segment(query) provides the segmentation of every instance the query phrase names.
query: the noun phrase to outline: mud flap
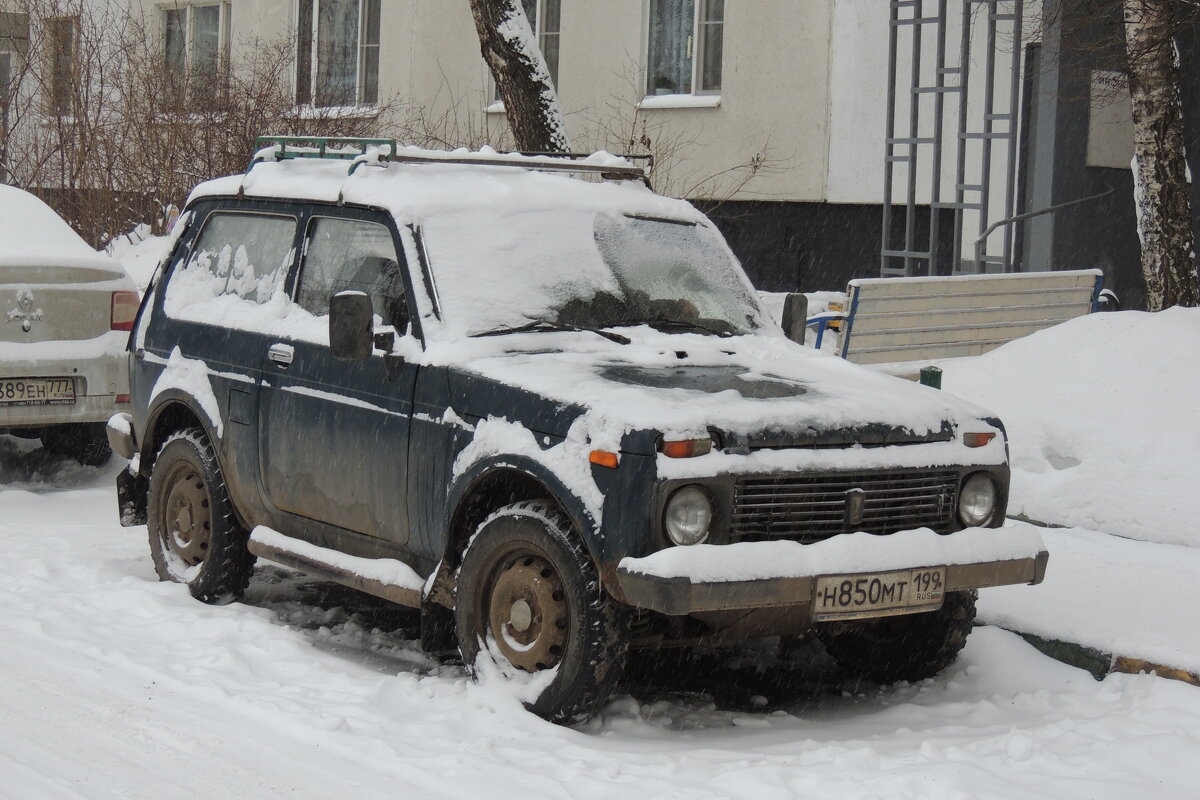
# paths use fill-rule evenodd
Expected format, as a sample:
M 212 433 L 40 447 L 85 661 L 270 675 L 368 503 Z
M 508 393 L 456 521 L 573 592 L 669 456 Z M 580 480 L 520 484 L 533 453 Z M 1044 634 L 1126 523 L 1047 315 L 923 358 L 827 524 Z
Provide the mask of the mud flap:
M 145 476 L 131 474 L 128 470 L 123 470 L 116 476 L 118 509 L 121 526 L 128 527 L 147 524 L 148 480 Z

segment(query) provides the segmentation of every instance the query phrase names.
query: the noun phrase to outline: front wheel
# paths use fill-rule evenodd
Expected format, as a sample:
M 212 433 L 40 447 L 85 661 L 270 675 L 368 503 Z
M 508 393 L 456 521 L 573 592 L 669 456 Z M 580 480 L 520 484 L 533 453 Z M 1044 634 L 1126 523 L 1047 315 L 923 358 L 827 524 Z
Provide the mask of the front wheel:
M 602 589 L 595 566 L 565 517 L 546 503 L 532 501 L 505 506 L 482 523 L 468 548 L 458 574 L 455 615 L 461 656 L 473 676 L 478 677 L 485 657 L 511 678 L 530 672 L 531 695 L 522 698 L 529 710 L 551 721 L 565 723 L 583 722 L 604 704 L 623 670 L 628 646 L 626 617 Z
M 917 681 L 932 677 L 951 664 L 965 645 L 975 617 L 976 591 L 947 592 L 940 610 L 857 622 L 826 623 L 817 629 L 818 638 L 841 668 L 853 675 L 883 684 L 899 681 Z
M 160 580 L 185 583 L 194 597 L 206 603 L 225 604 L 239 599 L 248 585 L 255 558 L 247 549 L 248 533 L 236 522 L 214 450 L 206 435 L 198 429 L 186 429 L 169 435 L 157 454 L 150 477 L 147 516 L 151 554 Z

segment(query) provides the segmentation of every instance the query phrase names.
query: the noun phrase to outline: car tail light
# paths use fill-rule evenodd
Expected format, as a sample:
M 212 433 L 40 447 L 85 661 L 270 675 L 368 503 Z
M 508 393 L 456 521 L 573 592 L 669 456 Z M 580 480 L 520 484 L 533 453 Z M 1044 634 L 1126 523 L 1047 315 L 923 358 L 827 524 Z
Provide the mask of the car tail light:
M 116 403 L 121 404 L 127 404 L 131 402 L 131 395 L 127 394 L 117 394 L 115 400 Z
M 131 331 L 140 303 L 140 299 L 136 291 L 116 291 L 112 293 L 110 320 L 111 318 L 110 330 Z
M 712 438 L 701 439 L 668 441 L 662 441 L 661 452 L 668 457 L 675 458 L 687 458 L 704 455 L 710 452 L 712 448 Z
M 964 433 L 964 442 L 967 447 L 974 448 L 981 447 L 993 440 L 996 435 L 995 432 L 988 432 L 984 433 Z

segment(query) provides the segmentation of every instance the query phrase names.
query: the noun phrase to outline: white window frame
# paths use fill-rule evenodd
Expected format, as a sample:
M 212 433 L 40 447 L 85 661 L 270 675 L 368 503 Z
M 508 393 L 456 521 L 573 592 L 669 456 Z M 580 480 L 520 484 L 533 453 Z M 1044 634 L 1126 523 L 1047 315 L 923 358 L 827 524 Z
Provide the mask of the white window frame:
M 554 36 L 558 38 L 559 50 L 559 62 L 552 69 L 547 61 L 547 66 L 550 71 L 550 76 L 556 92 L 559 88 L 558 73 L 561 64 L 562 0 L 536 0 L 535 11 L 535 19 L 530 21 L 540 50 L 545 58 L 547 36 Z M 548 2 L 559 3 L 558 14 L 559 26 L 558 30 L 549 32 L 545 30 L 546 6 Z M 503 113 L 505 110 L 502 99 L 499 94 L 498 86 L 491 80 L 493 102 L 486 110 L 490 113 Z
M 217 46 L 218 68 L 224 70 L 230 62 L 232 6 L 230 2 L 196 2 L 164 4 L 159 6 L 159 18 L 162 31 L 163 53 L 163 70 L 167 71 L 173 69 L 166 59 L 167 15 L 171 12 L 182 12 L 184 16 L 182 75 L 178 76 L 182 86 L 187 87 L 190 95 L 196 71 L 195 60 L 197 56 L 195 14 L 197 9 L 218 7 L 218 42 Z
M 229 2 L 175 2 L 175 4 L 158 6 L 163 34 L 163 61 L 167 59 L 167 12 L 184 12 L 184 70 L 185 78 L 192 72 L 196 58 L 196 11 L 200 8 L 217 8 L 217 57 L 222 67 L 229 64 L 229 50 L 232 33 L 233 7 Z
M 307 99 L 301 101 L 299 97 L 301 85 L 299 60 L 294 78 L 293 95 L 301 109 L 374 108 L 378 105 L 381 92 L 380 72 L 382 67 L 381 48 L 384 0 L 379 0 L 378 17 L 379 41 L 367 42 L 368 24 L 367 3 L 372 0 L 357 0 L 358 12 L 357 26 L 358 32 L 355 65 L 355 96 L 352 105 L 317 105 L 317 98 L 320 9 L 321 0 L 309 0 L 311 4 L 311 29 L 307 35 L 308 51 Z M 367 98 L 367 52 L 375 51 L 374 98 Z M 296 0 L 293 9 L 299 43 L 303 42 L 304 34 L 298 31 L 301 21 L 300 9 L 302 0 Z
M 654 8 L 654 0 L 645 0 L 643 17 L 645 34 L 642 51 L 646 61 L 645 96 L 639 107 L 667 107 L 712 106 L 719 105 L 722 89 L 722 85 L 712 88 L 703 85 L 703 68 L 710 30 L 713 25 L 720 25 L 723 44 L 726 8 L 722 14 L 722 19 L 717 23 L 706 21 L 709 0 L 694 0 L 692 30 L 688 45 L 691 52 L 691 91 L 660 94 L 652 93 L 649 84 L 651 42 L 653 23 L 651 18 Z M 720 68 L 720 78 L 723 85 L 724 70 L 723 59 Z

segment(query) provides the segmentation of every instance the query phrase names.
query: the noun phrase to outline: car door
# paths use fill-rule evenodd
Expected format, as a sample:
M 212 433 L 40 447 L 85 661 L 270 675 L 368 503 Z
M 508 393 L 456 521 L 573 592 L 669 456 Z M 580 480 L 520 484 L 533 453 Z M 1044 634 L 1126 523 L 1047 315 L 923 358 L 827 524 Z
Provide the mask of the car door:
M 362 290 L 373 299 L 377 331 L 403 333 L 408 327 L 408 279 L 396 245 L 395 228 L 385 215 L 365 210 L 322 208 L 307 216 L 294 302 L 309 316 L 292 335 L 275 337 L 267 346 L 259 408 L 260 459 L 263 490 L 271 503 L 299 526 L 307 519 L 403 544 L 408 540 L 406 488 L 408 438 L 416 367 L 376 349 L 371 357 L 358 362 L 333 359 L 328 343 L 329 300 L 337 291 Z
M 156 291 L 149 314 L 157 320 L 144 337 L 133 350 L 138 371 L 136 408 L 149 408 L 158 398 L 186 397 L 215 438 L 229 491 L 237 507 L 252 520 L 259 501 L 256 488 L 258 443 L 256 409 L 263 352 L 273 326 L 279 323 L 277 304 L 286 301 L 283 286 L 296 257 L 300 214 L 285 204 L 229 199 L 193 208 L 196 220 L 172 253 L 161 291 Z

